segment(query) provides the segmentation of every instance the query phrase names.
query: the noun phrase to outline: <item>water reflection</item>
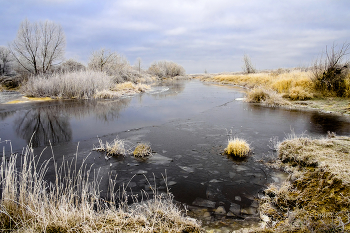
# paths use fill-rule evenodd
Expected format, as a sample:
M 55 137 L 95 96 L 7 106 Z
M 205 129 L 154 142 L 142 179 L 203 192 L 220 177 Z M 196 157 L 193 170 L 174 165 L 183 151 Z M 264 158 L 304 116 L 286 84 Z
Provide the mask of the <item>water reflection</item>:
M 165 80 L 167 81 L 163 81 L 161 86 L 160 87 L 166 88 L 165 91 L 160 91 L 152 94 L 153 97 L 158 99 L 162 99 L 164 98 L 177 96 L 179 94 L 185 89 L 185 82 L 180 82 L 176 80 Z
M 324 114 L 316 112 L 315 112 L 311 115 L 310 119 L 310 123 L 308 126 L 310 132 L 313 132 L 326 135 L 328 131 L 337 133 L 338 134 L 348 134 L 350 131 L 350 123 L 345 120 L 344 117 L 331 115 L 329 114 Z
M 107 122 L 115 120 L 119 116 L 119 112 L 123 109 L 127 107 L 131 100 L 131 98 L 123 98 L 118 100 L 98 101 L 62 101 L 55 105 L 49 104 L 51 105 L 44 106 L 23 111 L 15 117 L 14 125 L 17 136 L 24 139 L 28 144 L 31 143 L 33 147 L 38 147 L 51 144 L 54 145 L 64 142 L 68 142 L 72 140 L 72 131 L 70 122 L 70 118 L 73 117 L 79 120 L 87 116 L 95 116 L 98 120 Z
M 15 119 L 14 123 L 16 132 L 18 136 L 26 140 L 27 144 L 31 143 L 35 147 L 46 145 L 50 142 L 53 144 L 70 141 L 72 137 L 72 131 L 69 122 L 68 116 L 60 114 L 60 113 L 49 108 L 40 108 L 26 111 L 25 114 Z
M 0 110 L 0 120 L 2 121 L 6 119 L 6 118 L 11 116 L 15 114 L 17 112 L 15 111 L 11 111 L 1 112 Z

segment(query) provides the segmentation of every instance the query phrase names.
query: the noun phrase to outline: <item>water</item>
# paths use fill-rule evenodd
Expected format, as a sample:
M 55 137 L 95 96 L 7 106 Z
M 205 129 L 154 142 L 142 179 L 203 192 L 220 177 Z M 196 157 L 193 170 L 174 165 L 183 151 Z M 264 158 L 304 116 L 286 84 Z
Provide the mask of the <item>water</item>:
M 210 216 L 202 217 L 209 222 L 223 218 L 237 220 L 237 217 L 257 216 L 255 199 L 267 184 L 274 182 L 281 182 L 285 177 L 283 173 L 267 168 L 261 161 L 269 159 L 273 154 L 270 141 L 271 137 L 278 137 L 281 141 L 292 129 L 297 133 L 304 133 L 314 136 L 326 135 L 327 131 L 335 132 L 339 135 L 349 135 L 350 125 L 346 118 L 310 111 L 306 112 L 302 111 L 265 107 L 236 100 L 245 96 L 240 88 L 204 84 L 198 81 L 176 81 L 164 83 L 147 93 L 115 100 L 88 101 L 72 100 L 10 105 L 0 104 L 0 139 L 11 140 L 12 148 L 15 152 L 20 152 L 25 145 L 31 142 L 38 154 L 51 143 L 57 161 L 74 158 L 79 141 L 78 160 L 86 159 L 86 164 L 94 164 L 94 168 L 100 168 L 100 175 L 104 178 L 100 185 L 105 188 L 109 174 L 117 175 L 117 184 L 121 185 L 130 182 L 129 187 L 136 193 L 142 190 L 151 193 L 150 185 L 156 184 L 159 191 L 165 192 L 168 187 L 175 196 L 175 200 L 189 205 L 190 212 L 200 218 L 203 211 L 210 211 Z M 142 160 L 129 156 L 105 160 L 103 153 L 92 151 L 93 146 L 98 144 L 98 137 L 104 141 L 111 141 L 117 137 L 127 140 L 128 145 L 149 141 L 155 153 L 150 159 Z M 254 154 L 241 162 L 221 154 L 227 143 L 228 135 L 246 139 L 252 145 Z M 50 149 L 43 152 L 43 159 L 52 157 Z M 227 213 L 214 213 L 220 205 Z M 9 144 L 2 143 L 8 155 L 10 150 Z M 168 178 L 166 186 L 163 176 Z M 234 217 L 228 213 L 233 211 Z
M 0 104 L 4 103 L 20 98 L 22 95 L 20 93 L 13 91 L 2 91 L 4 92 L 0 92 Z

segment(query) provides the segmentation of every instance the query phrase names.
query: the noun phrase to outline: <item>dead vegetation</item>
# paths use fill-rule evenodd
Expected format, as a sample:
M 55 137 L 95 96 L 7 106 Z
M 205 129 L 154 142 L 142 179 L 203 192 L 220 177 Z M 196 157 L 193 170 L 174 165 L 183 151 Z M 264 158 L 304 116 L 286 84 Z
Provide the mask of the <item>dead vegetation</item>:
M 187 217 L 173 201 L 173 197 L 170 193 L 161 194 L 152 186 L 153 198 L 143 197 L 142 201 L 138 201 L 137 195 L 128 195 L 125 188 L 116 189 L 114 180 L 110 178 L 108 200 L 100 195 L 98 174 L 84 164 L 79 167 L 75 161 L 64 161 L 60 167 L 55 162 L 52 168 L 50 161 L 39 162 L 32 149 L 27 146 L 23 156 L 14 154 L 7 156 L 3 154 L 0 165 L 0 188 L 1 192 L 0 207 L 0 229 L 5 232 L 127 232 L 202 232 L 200 225 L 195 219 Z M 53 183 L 48 183 L 44 178 L 48 169 L 53 169 L 55 178 Z M 130 199 L 134 200 L 134 204 L 128 204 Z M 20 159 L 22 164 L 17 167 Z
M 247 91 L 246 101 L 252 103 L 261 103 L 267 106 L 272 107 L 282 106 L 289 105 L 289 102 L 283 99 L 282 95 L 273 90 L 270 90 L 259 87 L 254 88 Z
M 126 155 L 131 153 L 131 151 L 130 146 L 126 145 L 125 140 L 121 139 L 117 138 L 112 141 L 114 142 L 109 143 L 107 140 L 105 144 L 99 137 L 98 139 L 99 143 L 99 147 L 96 147 L 94 146 L 93 150 L 102 152 L 106 152 L 106 155 L 109 156 L 126 156 Z
M 342 232 L 350 230 L 350 214 L 349 210 L 350 204 L 350 155 L 350 137 L 339 137 L 334 134 L 329 133 L 327 138 L 312 139 L 306 136 L 297 137 L 293 135 L 278 145 L 279 164 L 286 169 L 290 174 L 289 178 L 279 187 L 272 184 L 265 191 L 265 195 L 260 202 L 260 209 L 261 219 L 263 220 L 262 229 L 253 231 L 268 232 Z
M 225 149 L 225 154 L 230 155 L 236 157 L 245 157 L 249 154 L 250 150 L 250 147 L 246 140 L 238 138 L 231 138 L 228 140 L 228 144 L 226 148 Z
M 152 154 L 152 152 L 151 145 L 148 143 L 138 143 L 133 152 L 134 157 L 143 158 L 149 156 L 153 155 Z

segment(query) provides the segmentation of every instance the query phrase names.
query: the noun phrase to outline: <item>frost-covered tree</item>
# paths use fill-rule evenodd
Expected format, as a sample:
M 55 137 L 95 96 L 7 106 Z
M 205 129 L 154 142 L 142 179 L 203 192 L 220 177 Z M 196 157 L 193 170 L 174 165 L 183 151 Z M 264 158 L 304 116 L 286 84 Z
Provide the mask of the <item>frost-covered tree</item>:
M 13 59 L 13 58 L 9 49 L 3 46 L 0 46 L 0 75 L 7 74 L 11 72 L 10 62 L 11 63 Z
M 26 71 L 36 75 L 43 73 L 47 73 L 55 63 L 61 61 L 63 58 L 66 44 L 65 37 L 62 27 L 58 24 L 50 21 L 30 23 L 26 18 L 21 24 L 17 33 L 17 37 L 10 45 L 10 49 L 17 63 Z

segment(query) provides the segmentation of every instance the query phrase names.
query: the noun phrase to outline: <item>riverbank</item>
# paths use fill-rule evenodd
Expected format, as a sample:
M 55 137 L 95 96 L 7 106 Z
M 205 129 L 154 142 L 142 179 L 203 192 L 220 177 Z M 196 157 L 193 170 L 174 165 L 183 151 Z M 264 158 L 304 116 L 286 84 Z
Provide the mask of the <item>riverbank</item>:
M 298 136 L 292 135 L 278 145 L 278 159 L 274 165 L 282 168 L 290 174 L 286 182 L 279 186 L 272 184 L 265 190 L 265 195 L 260 201 L 260 216 L 263 221 L 261 232 L 342 232 L 350 230 L 350 213 L 349 209 L 350 205 L 350 158 L 349 154 L 350 150 L 350 138 L 336 136 L 330 132 L 326 138 L 319 138 L 313 139 L 304 135 Z
M 248 97 L 247 102 L 261 103 L 264 105 L 271 107 L 275 107 L 279 106 L 296 109 L 309 110 L 317 110 L 321 112 L 349 116 L 350 114 L 350 100 L 346 97 L 338 97 L 326 96 L 316 91 L 312 79 L 312 72 L 307 70 L 297 69 L 279 69 L 277 70 L 267 71 L 251 74 L 236 73 L 218 74 L 208 74 L 194 75 L 192 76 L 204 82 L 214 83 L 218 83 L 226 85 L 234 85 L 239 86 L 245 89 Z

